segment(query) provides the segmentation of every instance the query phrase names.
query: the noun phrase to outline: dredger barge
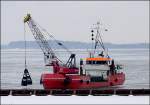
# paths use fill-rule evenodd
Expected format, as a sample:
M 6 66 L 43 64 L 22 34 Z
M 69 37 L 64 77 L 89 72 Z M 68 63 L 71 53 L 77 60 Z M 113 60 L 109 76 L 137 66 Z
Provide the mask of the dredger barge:
M 30 14 L 26 14 L 28 15 L 24 18 L 24 23 L 27 23 L 34 37 L 42 50 L 44 54 L 46 65 L 49 69 L 51 68 L 53 69 L 53 73 L 44 73 L 41 75 L 41 79 L 40 83 L 43 84 L 44 89 L 86 89 L 97 88 L 121 85 L 124 83 L 125 79 L 125 75 L 122 71 L 121 73 L 122 65 L 116 64 L 115 63 L 113 59 L 108 55 L 108 53 L 105 48 L 101 37 L 100 30 L 100 25 L 99 21 L 96 25 L 96 27 L 97 28 L 92 29 L 92 38 L 93 45 L 94 47 L 89 52 L 89 56 L 86 58 L 81 58 L 79 67 L 76 66 L 76 58 L 75 54 L 71 53 L 70 57 L 66 63 L 65 64 L 59 59 L 58 58 L 50 46 L 48 42 L 45 37 L 46 33 L 48 35 L 55 40 L 58 45 L 64 48 L 68 51 L 68 50 L 63 44 L 59 42 L 50 34 L 44 29 L 40 29 L 42 28 L 31 18 Z M 96 35 L 94 38 L 94 29 L 96 30 Z M 98 47 L 102 47 L 100 51 L 99 52 Z M 26 82 L 22 81 L 24 82 L 23 84 Z

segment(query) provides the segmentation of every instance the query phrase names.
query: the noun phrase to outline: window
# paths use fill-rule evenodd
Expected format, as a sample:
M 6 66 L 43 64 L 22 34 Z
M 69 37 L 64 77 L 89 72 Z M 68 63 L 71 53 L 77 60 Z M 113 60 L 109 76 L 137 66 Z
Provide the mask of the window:
M 107 62 L 105 61 L 97 61 L 96 64 L 107 64 Z
M 86 64 L 92 64 L 92 61 L 86 61 Z
M 107 64 L 107 61 L 86 61 L 86 64 Z

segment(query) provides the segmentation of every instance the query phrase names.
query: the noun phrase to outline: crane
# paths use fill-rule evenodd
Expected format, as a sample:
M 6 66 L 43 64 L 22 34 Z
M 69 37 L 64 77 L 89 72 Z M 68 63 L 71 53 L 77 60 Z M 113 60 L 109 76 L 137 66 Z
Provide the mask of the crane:
M 37 25 L 31 17 L 30 14 L 26 14 L 28 15 L 24 18 L 24 23 L 27 23 L 33 35 L 36 40 L 36 41 L 40 47 L 44 54 L 45 61 L 46 63 L 50 63 L 53 61 L 51 60 L 56 60 L 57 58 L 54 53 L 50 46 L 49 45 L 46 39 L 42 33 Z
M 73 73 L 78 73 L 78 68 L 76 66 L 76 61 L 75 54 L 71 54 L 68 60 L 65 64 L 59 59 L 58 58 L 51 47 L 46 38 L 44 33 L 45 33 L 44 31 L 46 31 L 47 34 L 48 32 L 46 30 L 43 31 L 40 27 L 33 19 L 30 14 L 27 14 L 24 18 L 24 24 L 27 23 L 36 41 L 40 47 L 44 55 L 44 59 L 46 64 L 46 66 L 53 66 L 54 72 L 56 73 L 62 73 L 66 74 Z M 62 47 L 68 51 L 69 52 L 70 52 L 63 44 L 59 42 L 51 35 L 49 36 L 54 39 L 58 45 Z M 61 69 L 61 72 L 60 71 Z

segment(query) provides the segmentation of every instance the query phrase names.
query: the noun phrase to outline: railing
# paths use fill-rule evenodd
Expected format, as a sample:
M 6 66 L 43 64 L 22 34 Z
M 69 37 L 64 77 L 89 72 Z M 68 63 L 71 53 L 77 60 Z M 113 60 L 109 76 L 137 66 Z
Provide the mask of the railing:
M 59 96 L 70 96 L 74 95 L 81 96 L 86 96 L 90 95 L 95 96 L 110 96 L 112 95 L 127 96 L 131 95 L 136 96 L 150 96 L 150 89 L 104 89 L 100 90 L 96 89 L 82 90 L 67 90 L 69 89 L 65 90 L 48 90 L 40 89 L 42 90 L 38 89 L 15 89 L 17 90 L 13 89 L 1 89 L 0 92 L 0 96 L 10 96 L 8 95 L 17 96 L 33 96 L 31 95 L 40 96 L 46 96 L 50 95 Z

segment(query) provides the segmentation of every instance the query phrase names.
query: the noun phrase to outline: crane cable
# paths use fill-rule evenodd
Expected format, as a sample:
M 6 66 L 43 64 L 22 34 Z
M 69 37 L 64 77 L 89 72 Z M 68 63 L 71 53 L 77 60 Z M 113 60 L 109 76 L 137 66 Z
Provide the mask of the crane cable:
M 24 56 L 25 60 L 25 69 L 27 69 L 26 56 L 26 34 L 25 23 L 24 24 L 24 52 L 25 58 Z
M 32 80 L 29 73 L 27 68 L 26 57 L 26 36 L 25 23 L 24 26 L 24 51 L 25 49 L 24 54 L 25 61 L 24 64 L 25 62 L 25 67 L 23 77 L 21 82 L 21 86 L 33 85 L 32 84 Z

